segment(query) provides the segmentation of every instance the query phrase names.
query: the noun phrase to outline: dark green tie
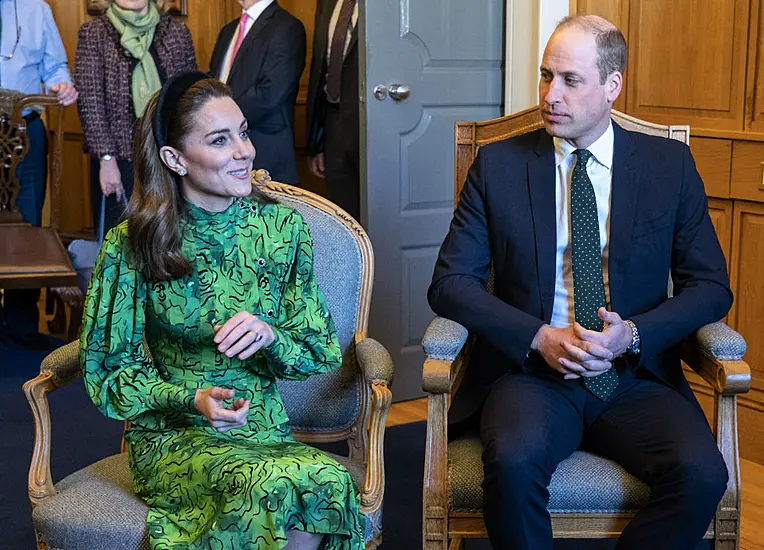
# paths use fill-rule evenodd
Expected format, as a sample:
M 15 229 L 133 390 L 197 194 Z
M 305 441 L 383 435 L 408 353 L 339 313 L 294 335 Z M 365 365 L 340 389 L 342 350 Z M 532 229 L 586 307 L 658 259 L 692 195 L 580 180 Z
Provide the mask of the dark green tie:
M 577 155 L 577 162 L 572 174 L 571 187 L 572 262 L 575 319 L 583 328 L 602 332 L 604 324 L 597 314 L 598 309 L 606 306 L 602 268 L 602 260 L 596 199 L 593 186 L 587 172 L 586 165 L 592 153 L 585 149 L 578 149 L 573 153 Z M 615 369 L 611 369 L 595 377 L 584 377 L 584 386 L 596 397 L 605 400 L 618 385 L 618 376 Z

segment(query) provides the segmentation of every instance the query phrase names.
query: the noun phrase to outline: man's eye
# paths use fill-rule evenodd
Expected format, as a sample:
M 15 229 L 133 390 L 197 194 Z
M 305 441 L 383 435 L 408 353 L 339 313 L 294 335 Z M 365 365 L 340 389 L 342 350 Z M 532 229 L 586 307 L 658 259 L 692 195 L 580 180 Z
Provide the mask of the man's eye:
M 566 80 L 566 84 L 570 86 L 575 86 L 580 82 L 576 79 L 568 78 Z

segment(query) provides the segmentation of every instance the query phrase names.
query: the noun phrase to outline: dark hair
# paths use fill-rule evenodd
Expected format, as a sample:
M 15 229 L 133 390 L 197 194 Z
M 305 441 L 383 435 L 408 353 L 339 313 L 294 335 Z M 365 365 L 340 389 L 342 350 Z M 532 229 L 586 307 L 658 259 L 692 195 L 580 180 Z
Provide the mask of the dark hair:
M 595 15 L 570 15 L 561 20 L 554 32 L 570 26 L 575 26 L 594 35 L 597 51 L 597 65 L 600 77 L 600 84 L 604 84 L 609 75 L 616 71 L 623 73 L 626 69 L 628 57 L 628 49 L 624 36 L 617 27 L 605 19 Z
M 152 127 L 162 89 L 151 98 L 143 115 L 138 121 L 134 141 L 134 189 L 126 211 L 130 247 L 137 270 L 149 281 L 170 280 L 188 275 L 193 271 L 189 259 L 183 256 L 181 249 L 183 236 L 181 222 L 185 214 L 185 208 L 180 177 L 166 166 L 161 159 Z M 181 95 L 167 124 L 167 144 L 182 151 L 184 140 L 192 130 L 199 113 L 209 101 L 218 98 L 231 97 L 230 90 L 220 80 L 210 78 L 197 81 Z M 276 202 L 253 186 L 251 198 L 262 203 Z

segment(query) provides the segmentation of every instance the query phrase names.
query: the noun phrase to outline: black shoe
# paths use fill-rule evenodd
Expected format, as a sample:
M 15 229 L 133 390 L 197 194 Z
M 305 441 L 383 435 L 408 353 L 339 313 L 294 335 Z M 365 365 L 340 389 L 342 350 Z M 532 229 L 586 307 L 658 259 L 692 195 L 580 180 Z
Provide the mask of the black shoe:
M 6 339 L 10 344 L 27 349 L 44 352 L 50 352 L 64 345 L 65 342 L 47 335 L 36 332 L 20 334 L 7 333 Z

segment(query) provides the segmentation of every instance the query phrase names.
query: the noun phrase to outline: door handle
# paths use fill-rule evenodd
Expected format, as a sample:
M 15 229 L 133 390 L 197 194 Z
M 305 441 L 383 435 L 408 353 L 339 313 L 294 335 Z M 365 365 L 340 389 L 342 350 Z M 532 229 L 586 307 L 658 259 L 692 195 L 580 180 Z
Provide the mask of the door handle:
M 393 100 L 398 101 L 402 101 L 409 97 L 410 93 L 410 90 L 408 86 L 396 84 L 394 84 L 389 87 L 389 95 Z

